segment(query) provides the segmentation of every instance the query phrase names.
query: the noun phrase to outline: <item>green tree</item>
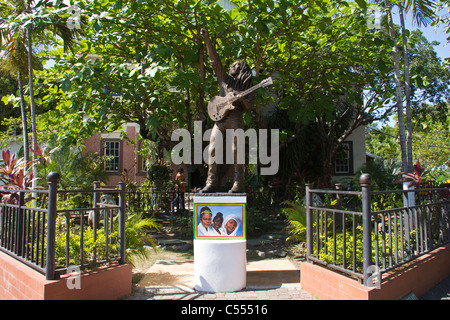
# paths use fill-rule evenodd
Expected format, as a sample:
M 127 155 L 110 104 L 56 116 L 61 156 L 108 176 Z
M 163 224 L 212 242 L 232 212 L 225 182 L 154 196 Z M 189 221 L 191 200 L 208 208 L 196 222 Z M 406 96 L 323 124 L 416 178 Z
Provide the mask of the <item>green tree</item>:
M 0 63 L 0 97 L 7 95 L 12 94 L 16 92 L 18 88 L 17 79 L 13 78 L 8 72 L 4 71 Z M 0 123 L 0 131 L 6 131 L 8 128 L 5 126 L 4 119 L 20 117 L 20 110 L 16 109 L 6 108 L 3 102 L 0 99 L 0 119 L 3 119 Z M 19 133 L 14 133 L 17 134 Z
M 26 7 L 25 1 L 21 0 L 14 0 L 12 1 L 0 1 L 0 22 L 2 26 L 0 29 L 0 46 L 6 57 L 6 63 L 2 63 L 2 67 L 13 74 L 17 74 L 17 78 L 20 98 L 20 105 L 22 120 L 24 155 L 25 163 L 29 163 L 29 151 L 26 109 L 23 86 L 23 78 L 28 69 L 28 65 L 26 45 L 26 34 L 19 28 L 13 25 L 8 25 L 2 21 L 7 17 L 17 17 L 23 13 Z
M 446 101 L 450 99 L 450 72 L 443 62 L 437 55 L 434 47 L 437 43 L 428 41 L 423 35 L 421 31 L 417 30 L 411 33 L 408 39 L 409 55 L 411 78 L 411 105 L 414 116 L 412 120 L 414 130 L 421 127 L 413 122 L 427 121 L 428 115 L 444 124 L 448 114 Z M 400 155 L 400 149 L 395 145 L 399 142 L 398 125 L 395 129 L 388 126 L 378 129 L 375 127 L 370 127 L 369 132 L 379 132 L 387 139 L 391 136 L 391 140 L 372 139 L 372 134 L 366 141 L 366 146 L 369 152 L 373 153 L 386 159 L 397 160 L 401 160 L 396 154 Z M 413 143 L 415 149 L 420 142 L 413 133 Z M 376 146 L 378 142 L 384 142 L 378 147 Z M 416 157 L 418 153 L 414 152 L 414 156 Z M 419 158 L 415 158 L 414 162 Z
M 387 14 L 391 40 L 393 43 L 393 57 L 396 85 L 397 115 L 400 131 L 400 142 L 403 172 L 413 172 L 413 149 L 411 116 L 411 81 L 408 48 L 408 38 L 409 32 L 405 27 L 405 10 L 411 12 L 414 20 L 420 25 L 422 24 L 426 25 L 436 18 L 434 12 L 435 2 L 430 0 L 408 0 L 405 5 L 405 1 L 395 2 L 384 0 L 384 6 Z M 401 33 L 402 37 L 403 61 L 403 79 L 401 76 L 400 55 L 399 48 L 400 44 L 398 43 L 392 17 L 392 9 L 395 5 L 397 7 L 400 20 Z M 403 93 L 405 97 L 405 108 L 403 108 Z M 406 123 L 403 113 L 406 112 Z M 406 134 L 405 131 L 405 123 L 406 125 Z
M 430 42 L 425 38 L 420 30 L 416 30 L 410 33 L 408 40 L 411 80 L 411 102 L 412 110 L 415 114 L 418 108 L 424 103 L 436 105 L 450 100 L 450 71 L 443 61 L 438 57 L 434 47 L 439 44 L 437 41 Z
M 421 166 L 426 168 L 433 178 L 439 180 L 445 180 L 450 178 L 450 173 L 448 169 L 450 162 L 450 148 L 448 147 L 450 142 L 450 106 L 448 102 L 441 102 L 435 105 L 423 104 L 414 108 L 412 120 L 414 151 L 414 159 L 420 161 Z M 368 152 L 381 156 L 385 161 L 400 161 L 398 149 L 398 127 L 393 128 L 387 125 L 380 128 L 373 126 L 369 126 L 366 148 Z
M 440 102 L 435 104 L 424 103 L 414 109 L 414 115 L 412 121 L 413 128 L 415 133 L 413 137 L 414 139 L 415 157 L 424 166 L 429 169 L 432 176 L 436 179 L 440 179 L 444 180 L 450 178 L 450 172 L 448 169 L 450 166 L 450 150 L 449 146 L 450 138 L 450 102 Z
M 385 160 L 401 161 L 400 154 L 398 139 L 398 129 L 387 125 L 378 128 L 377 124 L 372 124 L 366 130 L 367 134 L 366 139 L 366 148 L 367 152 L 371 153 L 380 157 Z
M 142 138 L 156 142 L 160 148 L 170 150 L 174 143 L 169 139 L 173 128 L 185 127 L 192 131 L 193 120 L 203 120 L 205 130 L 213 123 L 205 117 L 206 101 L 217 93 L 217 86 L 209 65 L 199 29 L 207 26 L 226 67 L 235 59 L 245 60 L 255 69 L 256 83 L 269 76 L 276 78 L 273 93 L 269 95 L 264 91 L 258 92 L 254 112 L 245 116 L 245 123 L 254 127 L 265 127 L 269 123 L 262 117 L 261 106 L 270 103 L 274 104 L 286 114 L 293 125 L 282 129 L 282 148 L 299 150 L 291 145 L 306 124 L 315 123 L 324 160 L 322 184 L 329 184 L 333 158 L 342 142 L 357 127 L 385 117 L 392 111 L 395 94 L 389 57 L 390 43 L 385 31 L 371 29 L 368 24 L 369 9 L 363 0 L 356 3 L 327 0 L 312 2 L 268 1 L 233 1 L 236 7 L 225 10 L 214 0 L 201 3 L 191 0 L 181 2 L 157 0 L 153 1 L 119 1 L 111 5 L 104 1 L 79 1 L 83 17 L 88 23 L 83 27 L 87 37 L 79 40 L 76 56 L 57 49 L 50 52 L 56 61 L 53 68 L 37 72 L 38 91 L 45 92 L 41 102 L 57 104 L 55 108 L 42 117 L 41 122 L 59 133 L 61 140 L 72 144 L 99 131 L 111 131 L 120 128 L 124 120 L 140 124 Z
M 0 22 L 2 26 L 0 38 L 2 39 L 0 46 L 5 48 L 8 56 L 8 59 L 16 70 L 18 74 L 18 80 L 21 97 L 21 103 L 22 117 L 24 129 L 24 146 L 25 160 L 28 156 L 26 117 L 26 113 L 23 92 L 22 75 L 26 67 L 28 74 L 31 119 L 32 129 L 32 142 L 33 146 L 37 145 L 36 110 L 34 92 L 34 82 L 33 65 L 35 59 L 33 53 L 33 34 L 38 42 L 45 39 L 49 39 L 49 32 L 54 40 L 57 35 L 64 41 L 64 49 L 73 48 L 73 41 L 76 31 L 69 30 L 66 21 L 67 12 L 58 10 L 67 6 L 58 1 L 49 1 L 18 0 L 6 1 L 1 0 L 0 3 Z M 37 159 L 35 154 L 33 154 L 33 175 L 37 175 L 35 163 Z M 3 47 L 3 40 L 6 42 Z M 63 16 L 60 15 L 62 11 Z
M 345 96 L 348 102 L 346 108 L 342 103 L 338 114 L 356 118 L 336 141 L 341 141 L 357 127 L 387 115 L 381 110 L 391 90 L 384 94 L 382 88 L 389 88 L 389 79 L 384 76 L 385 68 L 374 70 L 373 65 L 383 67 L 386 63 L 386 48 L 384 40 L 367 27 L 368 9 L 362 5 L 329 1 L 308 2 L 234 1 L 236 8 L 226 10 L 211 0 L 204 4 L 194 1 L 176 2 L 158 1 L 118 2 L 112 7 L 100 1 L 80 2 L 85 16 L 89 18 L 91 28 L 86 29 L 87 40 L 82 42 L 78 51 L 80 55 L 75 57 L 59 53 L 54 69 L 41 74 L 43 90 L 48 91 L 45 101 L 59 101 L 56 110 L 48 114 L 49 123 L 59 127 L 65 138 L 73 142 L 79 137 L 87 137 L 96 131 L 116 130 L 124 120 L 140 123 L 142 138 L 156 141 L 167 150 L 174 144 L 170 140 L 170 132 L 176 127 L 190 127 L 195 119 L 203 120 L 207 127 L 212 123 L 205 119 L 206 100 L 217 93 L 213 72 L 205 61 L 205 50 L 200 34 L 200 27 L 208 27 L 225 66 L 237 58 L 245 60 L 254 68 L 257 82 L 270 75 L 278 75 L 274 88 L 283 94 L 278 102 L 279 108 L 287 110 L 291 121 L 300 125 L 317 119 L 324 129 L 322 136 L 334 137 L 336 124 L 328 124 L 340 99 Z M 266 126 L 259 107 L 271 101 L 264 91 L 257 98 L 253 117 L 247 116 L 246 123 L 252 120 L 258 126 Z M 366 89 L 373 94 L 365 105 L 361 96 Z M 327 148 L 332 148 L 335 142 L 331 138 L 326 140 Z M 296 132 L 285 132 L 289 140 Z

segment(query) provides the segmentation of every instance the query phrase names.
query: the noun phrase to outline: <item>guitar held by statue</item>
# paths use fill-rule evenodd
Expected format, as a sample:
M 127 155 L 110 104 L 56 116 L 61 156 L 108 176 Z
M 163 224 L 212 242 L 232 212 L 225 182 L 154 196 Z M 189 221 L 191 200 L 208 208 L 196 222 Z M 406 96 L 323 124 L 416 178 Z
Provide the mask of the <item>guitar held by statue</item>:
M 235 107 L 232 103 L 244 97 L 260 88 L 264 88 L 273 84 L 273 79 L 270 77 L 258 84 L 238 94 L 231 92 L 224 96 L 217 96 L 211 99 L 208 104 L 208 113 L 210 118 L 214 121 L 219 121 L 223 119 L 227 115 L 229 111 L 233 110 Z

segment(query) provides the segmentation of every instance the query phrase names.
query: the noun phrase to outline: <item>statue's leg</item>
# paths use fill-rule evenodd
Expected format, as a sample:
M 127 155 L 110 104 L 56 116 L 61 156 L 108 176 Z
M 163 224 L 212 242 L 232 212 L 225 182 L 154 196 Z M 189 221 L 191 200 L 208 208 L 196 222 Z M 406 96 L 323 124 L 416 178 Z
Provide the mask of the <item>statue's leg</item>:
M 244 192 L 244 164 L 240 163 L 238 163 L 237 150 L 237 142 L 238 142 L 237 138 L 235 138 L 232 145 L 232 151 L 234 155 L 234 161 L 233 165 L 234 169 L 234 182 L 232 188 L 227 192 L 232 193 L 240 193 Z M 238 127 L 242 128 L 243 127 L 243 123 L 238 123 Z
M 218 169 L 218 164 L 214 161 L 210 160 L 215 158 L 217 147 L 218 147 L 216 138 L 218 134 L 222 134 L 216 123 L 212 129 L 209 147 L 210 156 L 208 166 L 208 175 L 205 187 L 199 193 L 209 193 L 216 192 L 217 187 L 219 182 Z M 223 139 L 219 139 L 220 142 Z
M 243 193 L 244 191 L 244 165 L 242 164 L 234 164 L 234 183 L 232 187 L 229 191 L 229 193 Z

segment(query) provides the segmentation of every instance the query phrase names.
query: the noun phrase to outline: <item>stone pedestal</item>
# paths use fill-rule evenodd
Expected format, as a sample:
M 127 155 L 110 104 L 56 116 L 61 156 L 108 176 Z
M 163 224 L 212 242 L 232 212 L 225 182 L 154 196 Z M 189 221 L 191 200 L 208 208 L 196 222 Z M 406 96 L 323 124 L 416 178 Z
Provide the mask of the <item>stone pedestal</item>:
M 194 289 L 204 292 L 233 292 L 246 288 L 246 194 L 215 194 L 201 194 L 194 196 Z M 217 228 L 218 224 L 214 225 L 214 219 L 222 216 L 223 220 L 221 227 Z

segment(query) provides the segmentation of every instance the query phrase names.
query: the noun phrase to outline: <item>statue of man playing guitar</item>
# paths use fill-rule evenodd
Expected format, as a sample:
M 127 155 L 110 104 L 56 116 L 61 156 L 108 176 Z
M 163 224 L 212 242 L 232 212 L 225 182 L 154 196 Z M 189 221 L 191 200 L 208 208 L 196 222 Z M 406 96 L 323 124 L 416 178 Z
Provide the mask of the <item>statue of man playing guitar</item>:
M 252 72 L 247 63 L 241 60 L 235 61 L 230 67 L 228 75 L 222 65 L 219 55 L 212 44 L 207 30 L 202 28 L 201 33 L 206 45 L 211 64 L 213 68 L 219 85 L 220 93 L 220 97 L 229 97 L 234 101 L 228 104 L 226 108 L 226 112 L 215 114 L 218 116 L 210 117 L 215 121 L 211 134 L 209 149 L 212 157 L 217 147 L 217 143 L 223 139 L 216 139 L 218 134 L 225 136 L 226 129 L 241 129 L 244 127 L 243 116 L 243 111 L 247 111 L 251 110 L 254 100 L 254 91 L 243 97 L 238 94 L 252 88 L 253 79 Z M 233 140 L 232 151 L 234 154 L 234 183 L 228 193 L 240 193 L 244 192 L 244 164 L 238 164 L 236 159 L 237 141 Z M 214 161 L 209 161 L 208 174 L 205 187 L 199 192 L 206 193 L 211 193 L 216 192 L 219 185 L 218 164 Z M 210 108 L 219 111 L 219 105 Z M 211 116 L 212 111 L 208 111 Z

